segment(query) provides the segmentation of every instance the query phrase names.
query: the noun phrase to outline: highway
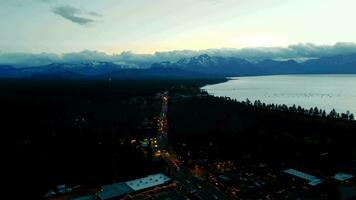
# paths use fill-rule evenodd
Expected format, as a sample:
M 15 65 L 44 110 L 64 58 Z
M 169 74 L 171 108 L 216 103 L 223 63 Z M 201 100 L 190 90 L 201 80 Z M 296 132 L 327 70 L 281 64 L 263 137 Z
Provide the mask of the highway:
M 168 130 L 168 121 L 167 117 L 169 96 L 167 94 L 163 94 L 162 97 L 163 104 L 162 105 L 162 112 L 158 121 L 158 145 L 164 159 L 169 167 L 170 167 L 171 173 L 170 175 L 172 179 L 180 183 L 186 190 L 186 196 L 192 199 L 205 200 L 220 200 L 231 199 L 223 192 L 214 186 L 209 183 L 194 176 L 190 173 L 189 169 L 184 166 L 179 164 L 179 160 L 176 158 L 175 154 L 168 144 L 167 136 Z

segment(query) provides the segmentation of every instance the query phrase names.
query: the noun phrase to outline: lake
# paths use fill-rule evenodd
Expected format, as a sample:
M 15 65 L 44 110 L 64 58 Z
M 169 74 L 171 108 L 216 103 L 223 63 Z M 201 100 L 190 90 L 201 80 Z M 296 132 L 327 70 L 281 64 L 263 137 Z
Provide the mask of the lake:
M 277 75 L 275 76 L 238 77 L 236 77 L 223 83 L 206 86 L 202 88 L 212 95 L 229 97 L 240 101 L 244 101 L 248 98 L 253 102 L 256 100 L 260 100 L 265 103 L 270 104 L 285 104 L 289 106 L 295 105 L 299 105 L 305 108 L 316 107 L 324 109 L 328 112 L 334 108 L 339 113 L 345 112 L 348 110 L 356 115 L 356 75 Z

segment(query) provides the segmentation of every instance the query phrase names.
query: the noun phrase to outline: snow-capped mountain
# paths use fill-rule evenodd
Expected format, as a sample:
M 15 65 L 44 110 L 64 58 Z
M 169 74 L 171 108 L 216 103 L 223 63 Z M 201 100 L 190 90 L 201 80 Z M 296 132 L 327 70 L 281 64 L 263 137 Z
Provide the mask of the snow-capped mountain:
M 0 66 L 0 76 L 5 77 L 27 77 L 44 75 L 65 73 L 68 74 L 76 74 L 86 76 L 96 76 L 109 73 L 117 70 L 122 69 L 122 66 L 118 65 L 108 62 L 86 62 L 84 63 L 55 63 L 43 66 L 35 67 L 20 68 L 16 68 L 9 66 Z
M 182 69 L 187 71 L 191 71 L 209 74 L 224 75 L 239 75 L 243 74 L 249 70 L 253 70 L 256 66 L 246 60 L 232 57 L 212 57 L 208 55 L 204 54 L 199 56 L 180 60 L 176 62 L 167 62 L 157 63 L 152 65 L 153 68 L 177 68 Z
M 356 73 L 356 54 L 345 55 L 341 55 L 310 60 L 300 63 L 293 60 L 279 61 L 268 59 L 257 63 L 253 63 L 246 60 L 233 57 L 213 57 L 206 54 L 194 57 L 182 59 L 176 62 L 169 61 L 151 64 L 151 68 L 128 68 L 109 62 L 94 62 L 72 63 L 55 63 L 43 66 L 23 68 L 19 67 L 14 67 L 7 65 L 0 65 L 0 77 L 14 78 L 33 77 L 58 77 L 62 78 L 69 77 L 87 77 L 91 78 L 100 77 L 112 77 L 109 75 L 113 73 L 113 77 L 124 78 L 161 77 L 214 77 L 224 77 L 239 76 L 262 75 L 291 74 L 325 74 L 340 73 L 347 74 Z
M 293 60 L 280 61 L 268 59 L 257 63 L 253 63 L 246 60 L 233 57 L 212 57 L 208 55 L 203 55 L 191 58 L 180 60 L 176 62 L 166 62 L 156 63 L 151 66 L 154 68 L 176 68 L 183 69 L 187 71 L 191 71 L 210 74 L 228 76 L 260 75 L 289 74 L 299 74 L 318 73 L 322 74 L 339 73 L 356 73 L 356 54 L 352 54 L 348 55 L 342 55 L 309 60 L 303 63 L 299 63 Z

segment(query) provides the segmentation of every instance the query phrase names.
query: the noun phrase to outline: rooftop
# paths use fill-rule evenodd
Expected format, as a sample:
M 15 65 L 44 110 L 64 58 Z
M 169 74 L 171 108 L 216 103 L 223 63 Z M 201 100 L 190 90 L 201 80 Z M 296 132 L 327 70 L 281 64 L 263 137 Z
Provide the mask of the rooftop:
M 135 191 L 137 191 L 149 188 L 160 185 L 164 184 L 171 180 L 170 178 L 161 173 L 152 175 L 142 178 L 126 182 L 127 185 Z
M 335 173 L 334 179 L 338 180 L 339 181 L 343 181 L 353 178 L 354 176 L 350 174 L 342 173 L 337 173 L 336 175 Z
M 309 185 L 315 186 L 321 183 L 322 181 L 314 176 L 307 173 L 302 172 L 294 169 L 288 169 L 283 171 L 286 173 L 306 180 L 309 181 Z
M 134 191 L 125 183 L 117 183 L 115 184 L 114 184 L 102 186 L 102 190 L 101 191 L 97 193 L 97 195 L 100 199 L 105 200 L 114 198 L 124 196 Z
M 88 196 L 75 197 L 77 198 L 70 199 L 73 200 L 95 200 L 96 198 L 95 197 L 91 195 L 86 195 Z

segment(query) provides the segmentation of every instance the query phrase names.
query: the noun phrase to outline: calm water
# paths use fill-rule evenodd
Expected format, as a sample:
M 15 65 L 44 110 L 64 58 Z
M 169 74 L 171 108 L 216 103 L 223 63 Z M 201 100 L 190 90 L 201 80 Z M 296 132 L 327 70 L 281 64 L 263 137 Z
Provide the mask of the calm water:
M 316 107 L 329 111 L 334 108 L 335 108 L 337 112 L 345 112 L 348 110 L 356 115 L 356 75 L 280 75 L 278 76 L 239 77 L 220 84 L 209 85 L 202 88 L 206 90 L 211 94 L 217 96 L 224 96 L 233 98 L 242 101 L 249 99 L 252 101 L 259 100 L 266 103 L 285 104 L 291 106 L 294 104 L 299 105 L 305 108 Z

